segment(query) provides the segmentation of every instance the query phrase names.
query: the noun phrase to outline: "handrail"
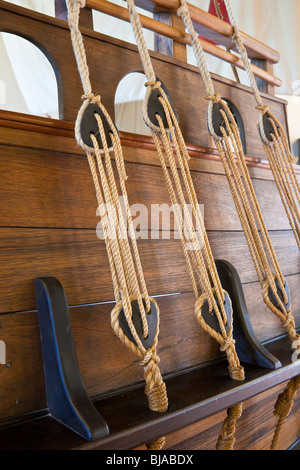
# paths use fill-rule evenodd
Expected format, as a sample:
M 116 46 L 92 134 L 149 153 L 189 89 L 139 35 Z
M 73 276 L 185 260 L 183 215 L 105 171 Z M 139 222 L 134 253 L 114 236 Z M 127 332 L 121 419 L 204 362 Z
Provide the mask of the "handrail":
M 191 39 L 190 35 L 179 30 L 171 26 L 154 19 L 148 17 L 144 15 L 140 15 L 140 20 L 143 27 L 157 33 L 165 36 L 183 44 L 191 45 Z M 109 15 L 125 21 L 130 22 L 129 15 L 127 8 L 121 7 L 106 0 L 87 0 L 87 7 Z M 244 65 L 240 57 L 233 54 L 205 40 L 200 40 L 204 51 L 214 56 L 239 68 L 244 70 Z M 278 87 L 282 86 L 282 81 L 268 72 L 252 64 L 252 68 L 254 75 L 272 85 Z M 228 26 L 232 34 L 232 27 L 223 21 L 216 18 L 212 15 L 208 16 L 222 23 L 222 26 L 226 25 L 226 27 L 221 30 L 227 30 L 227 36 L 228 34 Z M 198 8 L 190 11 L 196 11 L 197 15 L 194 14 L 193 17 L 202 18 L 202 13 L 199 17 L 199 11 L 203 12 L 206 25 L 207 14 Z M 155 0 L 156 3 L 163 4 L 174 4 L 174 0 Z M 253 47 L 260 43 L 249 36 L 245 35 L 249 38 L 247 43 L 251 43 Z M 218 39 L 215 35 L 210 39 Z M 214 28 L 216 23 L 212 22 L 214 26 Z M 194 6 L 190 5 L 191 9 Z
M 231 25 L 194 5 L 187 3 L 192 21 L 196 23 L 195 26 L 197 32 L 204 37 L 224 46 L 232 48 L 234 51 L 234 45 L 232 39 L 233 33 L 233 29 Z M 245 33 L 240 32 L 241 36 L 250 58 L 257 59 L 264 59 L 274 64 L 278 63 L 280 60 L 280 54 L 273 49 Z M 136 5 L 148 11 L 155 12 L 165 12 L 167 11 L 176 13 L 180 5 L 180 0 L 136 0 Z M 94 0 L 95 4 L 98 0 Z

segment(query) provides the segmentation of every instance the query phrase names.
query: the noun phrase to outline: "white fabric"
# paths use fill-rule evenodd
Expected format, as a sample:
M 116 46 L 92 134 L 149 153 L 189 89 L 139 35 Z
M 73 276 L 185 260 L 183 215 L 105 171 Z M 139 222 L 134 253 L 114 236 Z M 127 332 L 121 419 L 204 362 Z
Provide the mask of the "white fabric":
M 281 53 L 281 63 L 275 66 L 275 74 L 283 80 L 284 84 L 282 88 L 277 90 L 277 94 L 294 95 L 300 95 L 300 56 L 297 52 L 297 48 L 300 41 L 300 30 L 299 26 L 300 10 L 300 0 L 253 0 L 249 1 L 241 0 L 231 0 L 232 7 L 241 29 L 250 35 L 267 44 Z M 28 44 L 19 42 L 14 37 L 6 35 L 4 41 L 7 54 L 21 92 L 30 112 L 34 114 L 51 115 L 56 112 L 51 104 L 51 100 L 57 100 L 56 89 L 54 85 L 52 70 L 46 67 L 46 62 L 42 63 L 43 83 L 39 89 L 41 75 L 39 65 L 42 56 L 37 49 L 28 50 Z M 98 12 L 94 12 L 94 18 L 95 30 L 134 43 L 130 24 L 106 16 Z M 50 15 L 54 16 L 54 0 L 13 0 L 12 3 Z M 207 55 L 210 70 L 223 76 L 233 78 L 231 67 L 224 63 Z M 128 92 L 123 86 L 124 94 L 118 93 L 118 102 L 132 101 L 133 96 L 128 96 Z M 209 0 L 189 0 L 194 4 L 207 11 L 209 4 Z M 147 42 L 149 49 L 153 49 L 153 33 L 145 31 Z M 143 85 L 137 83 L 135 90 L 137 100 L 140 100 L 143 92 Z M 194 63 L 192 51 L 188 48 L 189 63 Z M 241 82 L 247 84 L 246 74 L 240 72 Z M 115 3 L 126 6 L 125 0 L 114 0 Z M 31 73 L 26 73 L 26 67 L 30 64 Z M 150 14 L 142 10 L 144 14 Z

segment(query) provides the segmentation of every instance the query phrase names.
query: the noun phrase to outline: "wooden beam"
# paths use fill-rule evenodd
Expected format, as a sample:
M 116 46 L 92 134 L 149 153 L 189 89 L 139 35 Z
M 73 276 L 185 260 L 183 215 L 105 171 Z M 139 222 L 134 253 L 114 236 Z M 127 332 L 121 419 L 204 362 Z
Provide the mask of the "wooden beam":
M 66 0 L 55 0 L 55 14 L 56 18 L 61 19 L 65 21 L 67 21 L 68 13 L 67 11 Z M 81 12 L 80 17 L 80 26 L 88 28 L 93 29 L 93 23 L 92 10 L 88 8 L 84 8 Z
M 233 29 L 231 25 L 203 10 L 193 5 L 188 3 L 191 18 L 195 23 L 196 31 L 208 39 L 212 40 L 218 44 L 221 44 L 232 49 L 236 48 L 231 39 L 233 35 Z M 280 55 L 278 52 L 243 32 L 240 32 L 241 36 L 250 58 L 256 58 L 265 59 L 273 63 L 278 63 L 280 60 Z M 148 11 L 155 12 L 160 12 L 173 11 L 175 14 L 180 6 L 180 0 L 136 0 L 136 5 Z M 96 8 L 98 0 L 87 0 L 88 5 L 94 4 L 89 8 Z
M 172 39 L 178 43 L 191 45 L 191 40 L 190 35 L 179 29 L 141 14 L 139 16 L 142 26 L 145 28 Z M 130 22 L 129 14 L 127 9 L 114 4 L 106 0 L 87 0 L 87 4 L 89 7 L 101 12 L 115 17 L 125 21 Z M 201 43 L 204 51 L 239 68 L 244 69 L 243 61 L 237 56 L 207 41 L 201 40 Z M 252 66 L 253 73 L 258 77 L 274 86 L 278 87 L 282 87 L 282 82 L 279 78 L 275 77 L 259 67 Z M 217 18 L 218 21 L 222 21 Z

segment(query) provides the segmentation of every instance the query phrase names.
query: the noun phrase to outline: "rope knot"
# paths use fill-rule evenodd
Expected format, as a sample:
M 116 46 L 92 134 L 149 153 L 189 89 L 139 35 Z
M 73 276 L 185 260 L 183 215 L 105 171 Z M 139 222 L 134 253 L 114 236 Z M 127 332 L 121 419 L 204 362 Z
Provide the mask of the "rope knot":
M 208 95 L 206 98 L 206 100 L 212 101 L 214 103 L 219 103 L 221 99 L 221 95 L 218 93 L 217 93 L 213 95 Z
M 256 109 L 262 112 L 262 113 L 264 116 L 267 112 L 268 114 L 269 108 L 269 106 L 265 105 L 259 105 L 255 107 L 257 108 Z
M 277 402 L 274 409 L 274 415 L 279 418 L 287 418 L 289 415 L 293 406 L 293 400 L 292 400 L 288 397 L 286 397 L 286 393 L 282 393 L 278 398 Z
M 159 384 L 155 385 L 152 387 L 146 387 L 145 390 L 146 395 L 148 399 L 149 408 L 153 411 L 162 412 L 163 412 L 167 411 L 168 407 L 168 400 L 165 381 L 164 383 L 163 381 Z
M 96 95 L 93 93 L 85 93 L 87 94 L 83 94 L 81 98 L 84 102 L 86 100 L 90 101 L 91 104 L 99 104 L 101 100 L 101 96 L 100 95 Z
M 161 86 L 161 82 L 159 81 L 152 81 L 150 80 L 145 83 L 145 87 L 151 86 L 150 87 L 154 90 L 159 89 Z
M 291 311 L 290 309 L 287 313 L 287 318 L 285 322 L 283 322 L 283 327 L 287 329 L 292 325 L 292 327 L 295 327 L 295 324 L 294 319 L 291 313 Z
M 160 361 L 160 358 L 156 355 L 154 351 L 150 350 L 149 349 L 140 363 L 141 367 L 145 367 L 149 365 L 152 360 L 153 364 L 154 365 L 158 365 Z
M 233 337 L 231 333 L 226 339 L 220 349 L 221 352 L 225 352 L 231 347 L 235 345 L 235 339 L 234 341 Z
M 84 8 L 86 5 L 86 0 L 75 0 L 75 4 L 77 4 L 81 7 L 79 8 Z

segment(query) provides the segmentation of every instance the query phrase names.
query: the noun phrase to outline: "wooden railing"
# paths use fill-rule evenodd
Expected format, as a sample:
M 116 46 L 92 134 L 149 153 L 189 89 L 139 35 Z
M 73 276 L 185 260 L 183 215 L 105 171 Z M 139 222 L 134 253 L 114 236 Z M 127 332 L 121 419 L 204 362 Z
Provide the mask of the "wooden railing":
M 186 33 L 182 20 L 178 17 L 176 12 L 180 4 L 179 0 L 137 0 L 136 5 L 145 10 L 153 13 L 153 19 L 141 14 L 140 19 L 143 27 L 154 32 L 157 35 L 171 39 L 171 47 L 160 49 L 159 40 L 155 42 L 157 52 L 163 52 L 181 61 L 187 61 L 186 46 L 191 44 L 191 37 Z M 201 39 L 202 46 L 205 52 L 233 65 L 238 68 L 245 69 L 242 60 L 235 52 L 235 46 L 232 41 L 233 29 L 231 25 L 193 5 L 188 4 L 191 17 L 197 32 L 208 40 Z M 243 32 L 240 33 L 248 53 L 253 62 L 252 67 L 254 74 L 257 78 L 260 89 L 274 95 L 274 88 L 282 86 L 282 81 L 273 74 L 273 65 L 279 62 L 280 56 L 278 52 Z M 86 20 L 89 10 L 95 10 L 125 21 L 130 22 L 125 0 L 123 7 L 106 0 L 87 0 L 82 26 L 87 26 Z M 56 0 L 57 10 L 61 13 L 57 15 L 62 18 L 61 14 L 65 0 Z

